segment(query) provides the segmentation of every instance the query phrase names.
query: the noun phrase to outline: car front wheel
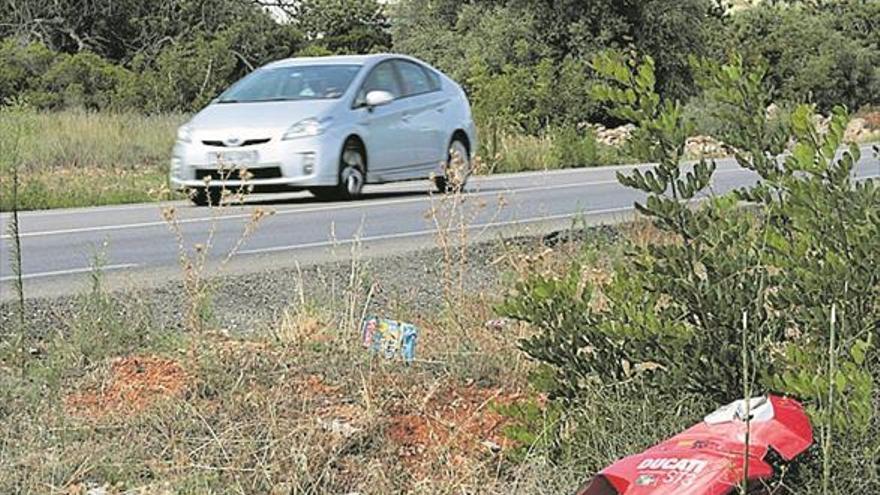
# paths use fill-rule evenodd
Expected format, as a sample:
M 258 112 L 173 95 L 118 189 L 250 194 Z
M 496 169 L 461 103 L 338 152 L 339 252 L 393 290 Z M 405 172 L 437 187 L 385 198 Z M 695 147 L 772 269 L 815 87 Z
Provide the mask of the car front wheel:
M 341 155 L 337 185 L 332 187 L 323 187 L 309 189 L 312 194 L 321 199 L 351 200 L 361 197 L 366 180 L 366 161 L 361 147 L 354 142 L 348 142 Z

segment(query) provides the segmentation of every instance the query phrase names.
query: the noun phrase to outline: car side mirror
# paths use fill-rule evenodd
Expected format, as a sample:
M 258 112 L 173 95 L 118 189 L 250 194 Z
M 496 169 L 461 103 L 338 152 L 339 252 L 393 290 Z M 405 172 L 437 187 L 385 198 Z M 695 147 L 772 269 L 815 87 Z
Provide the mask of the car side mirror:
M 376 91 L 371 91 L 366 95 L 365 102 L 366 106 L 371 108 L 374 107 L 385 105 L 392 102 L 395 98 L 394 95 L 387 91 L 375 90 Z

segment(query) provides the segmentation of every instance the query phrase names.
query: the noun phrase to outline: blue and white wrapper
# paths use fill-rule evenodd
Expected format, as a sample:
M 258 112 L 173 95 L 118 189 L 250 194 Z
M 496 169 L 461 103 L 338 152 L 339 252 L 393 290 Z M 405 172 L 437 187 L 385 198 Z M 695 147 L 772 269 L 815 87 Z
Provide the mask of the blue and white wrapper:
M 400 355 L 407 363 L 414 360 L 418 335 L 418 328 L 412 324 L 384 318 L 368 317 L 362 323 L 362 345 L 374 353 L 382 355 L 389 360 Z

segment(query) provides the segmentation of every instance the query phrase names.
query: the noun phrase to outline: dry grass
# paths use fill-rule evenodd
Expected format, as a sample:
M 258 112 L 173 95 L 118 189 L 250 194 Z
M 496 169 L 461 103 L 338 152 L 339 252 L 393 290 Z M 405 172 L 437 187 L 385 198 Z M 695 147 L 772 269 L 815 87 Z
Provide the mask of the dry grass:
M 26 116 L 35 124 L 24 151 L 20 202 L 22 209 L 55 208 L 150 201 L 148 191 L 167 183 L 167 164 L 175 137 L 176 128 L 187 117 L 177 114 L 147 116 L 131 113 L 99 113 L 79 111 L 35 112 Z M 10 186 L 5 179 L 0 179 L 0 210 L 9 210 L 7 190 Z
M 173 210 L 162 212 L 176 236 L 183 268 L 185 334 L 154 327 L 149 316 L 131 319 L 122 301 L 95 290 L 67 331 L 50 337 L 41 347 L 47 358 L 31 361 L 24 381 L 10 368 L 0 367 L 1 399 L 8 399 L 0 409 L 0 492 L 81 493 L 100 486 L 110 493 L 505 493 L 511 483 L 549 487 L 510 462 L 506 454 L 514 445 L 503 433 L 510 420 L 495 408 L 529 398 L 527 379 L 531 366 L 515 346 L 524 329 L 519 325 L 489 326 L 497 296 L 458 293 L 448 297 L 449 309 L 414 320 L 421 330 L 416 362 L 410 365 L 370 355 L 361 345 L 356 324 L 370 308 L 375 284 L 358 242 L 351 243 L 347 285 L 329 288 L 333 298 L 317 300 L 299 282 L 291 288 L 292 301 L 270 332 L 245 337 L 218 330 L 198 312 L 207 288 L 204 269 L 211 246 L 210 237 L 196 245 L 186 239 Z M 451 252 L 450 291 L 461 290 L 455 270 L 465 270 L 466 258 L 458 259 L 457 242 L 468 245 L 466 215 L 455 212 L 446 228 Z M 463 202 L 460 188 L 435 200 Z
M 497 319 L 492 308 L 499 300 L 499 294 L 474 294 L 454 300 L 455 321 L 446 312 L 424 313 L 413 321 L 420 329 L 417 359 L 410 365 L 368 354 L 348 318 L 371 306 L 370 289 L 375 284 L 369 265 L 355 251 L 346 286 L 329 289 L 338 297 L 318 299 L 297 282 L 290 287 L 291 305 L 279 314 L 271 332 L 232 334 L 210 326 L 194 333 L 157 328 L 143 303 L 92 292 L 63 332 L 47 335 L 24 378 L 10 365 L 8 349 L 0 345 L 0 493 L 80 493 L 99 487 L 111 494 L 242 493 L 295 494 L 547 494 L 570 493 L 594 470 L 682 429 L 707 411 L 704 403 L 661 404 L 648 389 L 634 397 L 611 390 L 536 427 L 541 435 L 557 432 L 575 439 L 578 449 L 554 460 L 538 445 L 524 444 L 513 432 L 526 421 L 508 411 L 530 404 L 547 404 L 528 383 L 536 368 L 516 346 L 532 330 L 521 324 Z M 609 276 L 615 250 L 593 248 L 590 262 L 584 262 L 583 242 L 544 243 L 511 241 L 493 262 L 506 267 L 511 277 L 562 274 L 580 259 L 584 278 L 600 284 Z M 635 242 L 662 242 L 650 224 L 635 224 L 621 234 Z M 395 300 L 386 303 L 406 314 L 411 310 Z
M 135 354 L 109 355 L 86 364 L 69 360 L 33 364 L 33 382 L 23 383 L 2 372 L 7 391 L 24 397 L 21 387 L 41 389 L 41 396 L 28 399 L 27 407 L 6 411 L 0 432 L 0 492 L 77 493 L 88 487 L 106 487 L 109 493 L 442 493 L 503 492 L 507 440 L 502 435 L 506 419 L 495 411 L 494 404 L 515 402 L 523 393 L 525 370 L 508 369 L 488 383 L 485 376 L 469 376 L 469 368 L 457 366 L 451 356 L 463 353 L 463 334 L 438 327 L 443 322 L 423 321 L 421 359 L 410 366 L 369 356 L 350 329 L 327 325 L 315 317 L 286 315 L 279 323 L 277 334 L 245 338 L 207 330 L 158 348 L 147 346 Z M 500 362 L 517 353 L 512 339 L 495 339 L 477 320 L 470 322 L 470 352 L 497 354 Z M 45 349 L 48 356 L 70 355 L 66 339 L 55 340 Z M 58 381 L 43 382 L 46 365 L 61 377 Z M 482 320 L 483 314 L 474 310 L 473 317 Z
M 447 168 L 447 191 L 437 194 L 431 194 L 431 204 L 426 216 L 435 229 L 434 242 L 441 252 L 443 259 L 443 272 L 441 277 L 443 285 L 443 293 L 447 312 L 455 321 L 457 314 L 454 309 L 462 305 L 469 295 L 465 289 L 465 280 L 468 269 L 468 256 L 470 239 L 480 232 L 472 232 L 472 226 L 487 207 L 488 203 L 468 195 L 465 186 L 468 176 L 482 172 L 486 168 L 480 159 L 471 160 L 456 154 L 450 161 Z M 493 221 L 505 206 L 504 197 L 500 194 L 497 209 L 491 212 L 491 218 L 486 223 Z M 465 327 L 459 322 L 459 328 Z
M 40 170 L 53 169 L 135 169 L 149 167 L 166 166 L 176 134 L 176 128 L 188 118 L 182 114 L 145 115 L 134 113 L 123 113 L 91 112 L 70 110 L 59 112 L 38 112 L 33 114 L 37 124 L 36 135 L 40 138 L 30 149 L 28 155 L 30 166 Z

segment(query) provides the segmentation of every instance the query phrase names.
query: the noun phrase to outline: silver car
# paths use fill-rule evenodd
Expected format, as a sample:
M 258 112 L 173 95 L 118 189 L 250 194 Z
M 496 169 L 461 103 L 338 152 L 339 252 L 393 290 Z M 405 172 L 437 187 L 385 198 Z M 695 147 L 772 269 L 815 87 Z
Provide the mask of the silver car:
M 475 127 L 466 95 L 457 83 L 420 60 L 400 55 L 381 54 L 377 55 L 287 59 L 268 64 L 238 81 L 179 129 L 170 168 L 171 183 L 178 189 L 189 189 L 195 204 L 218 203 L 223 188 L 233 190 L 252 186 L 254 191 L 307 190 L 319 197 L 346 199 L 360 197 L 365 184 L 432 178 L 440 190 L 448 188 L 447 172 L 452 156 L 460 156 L 467 174 L 476 149 Z

